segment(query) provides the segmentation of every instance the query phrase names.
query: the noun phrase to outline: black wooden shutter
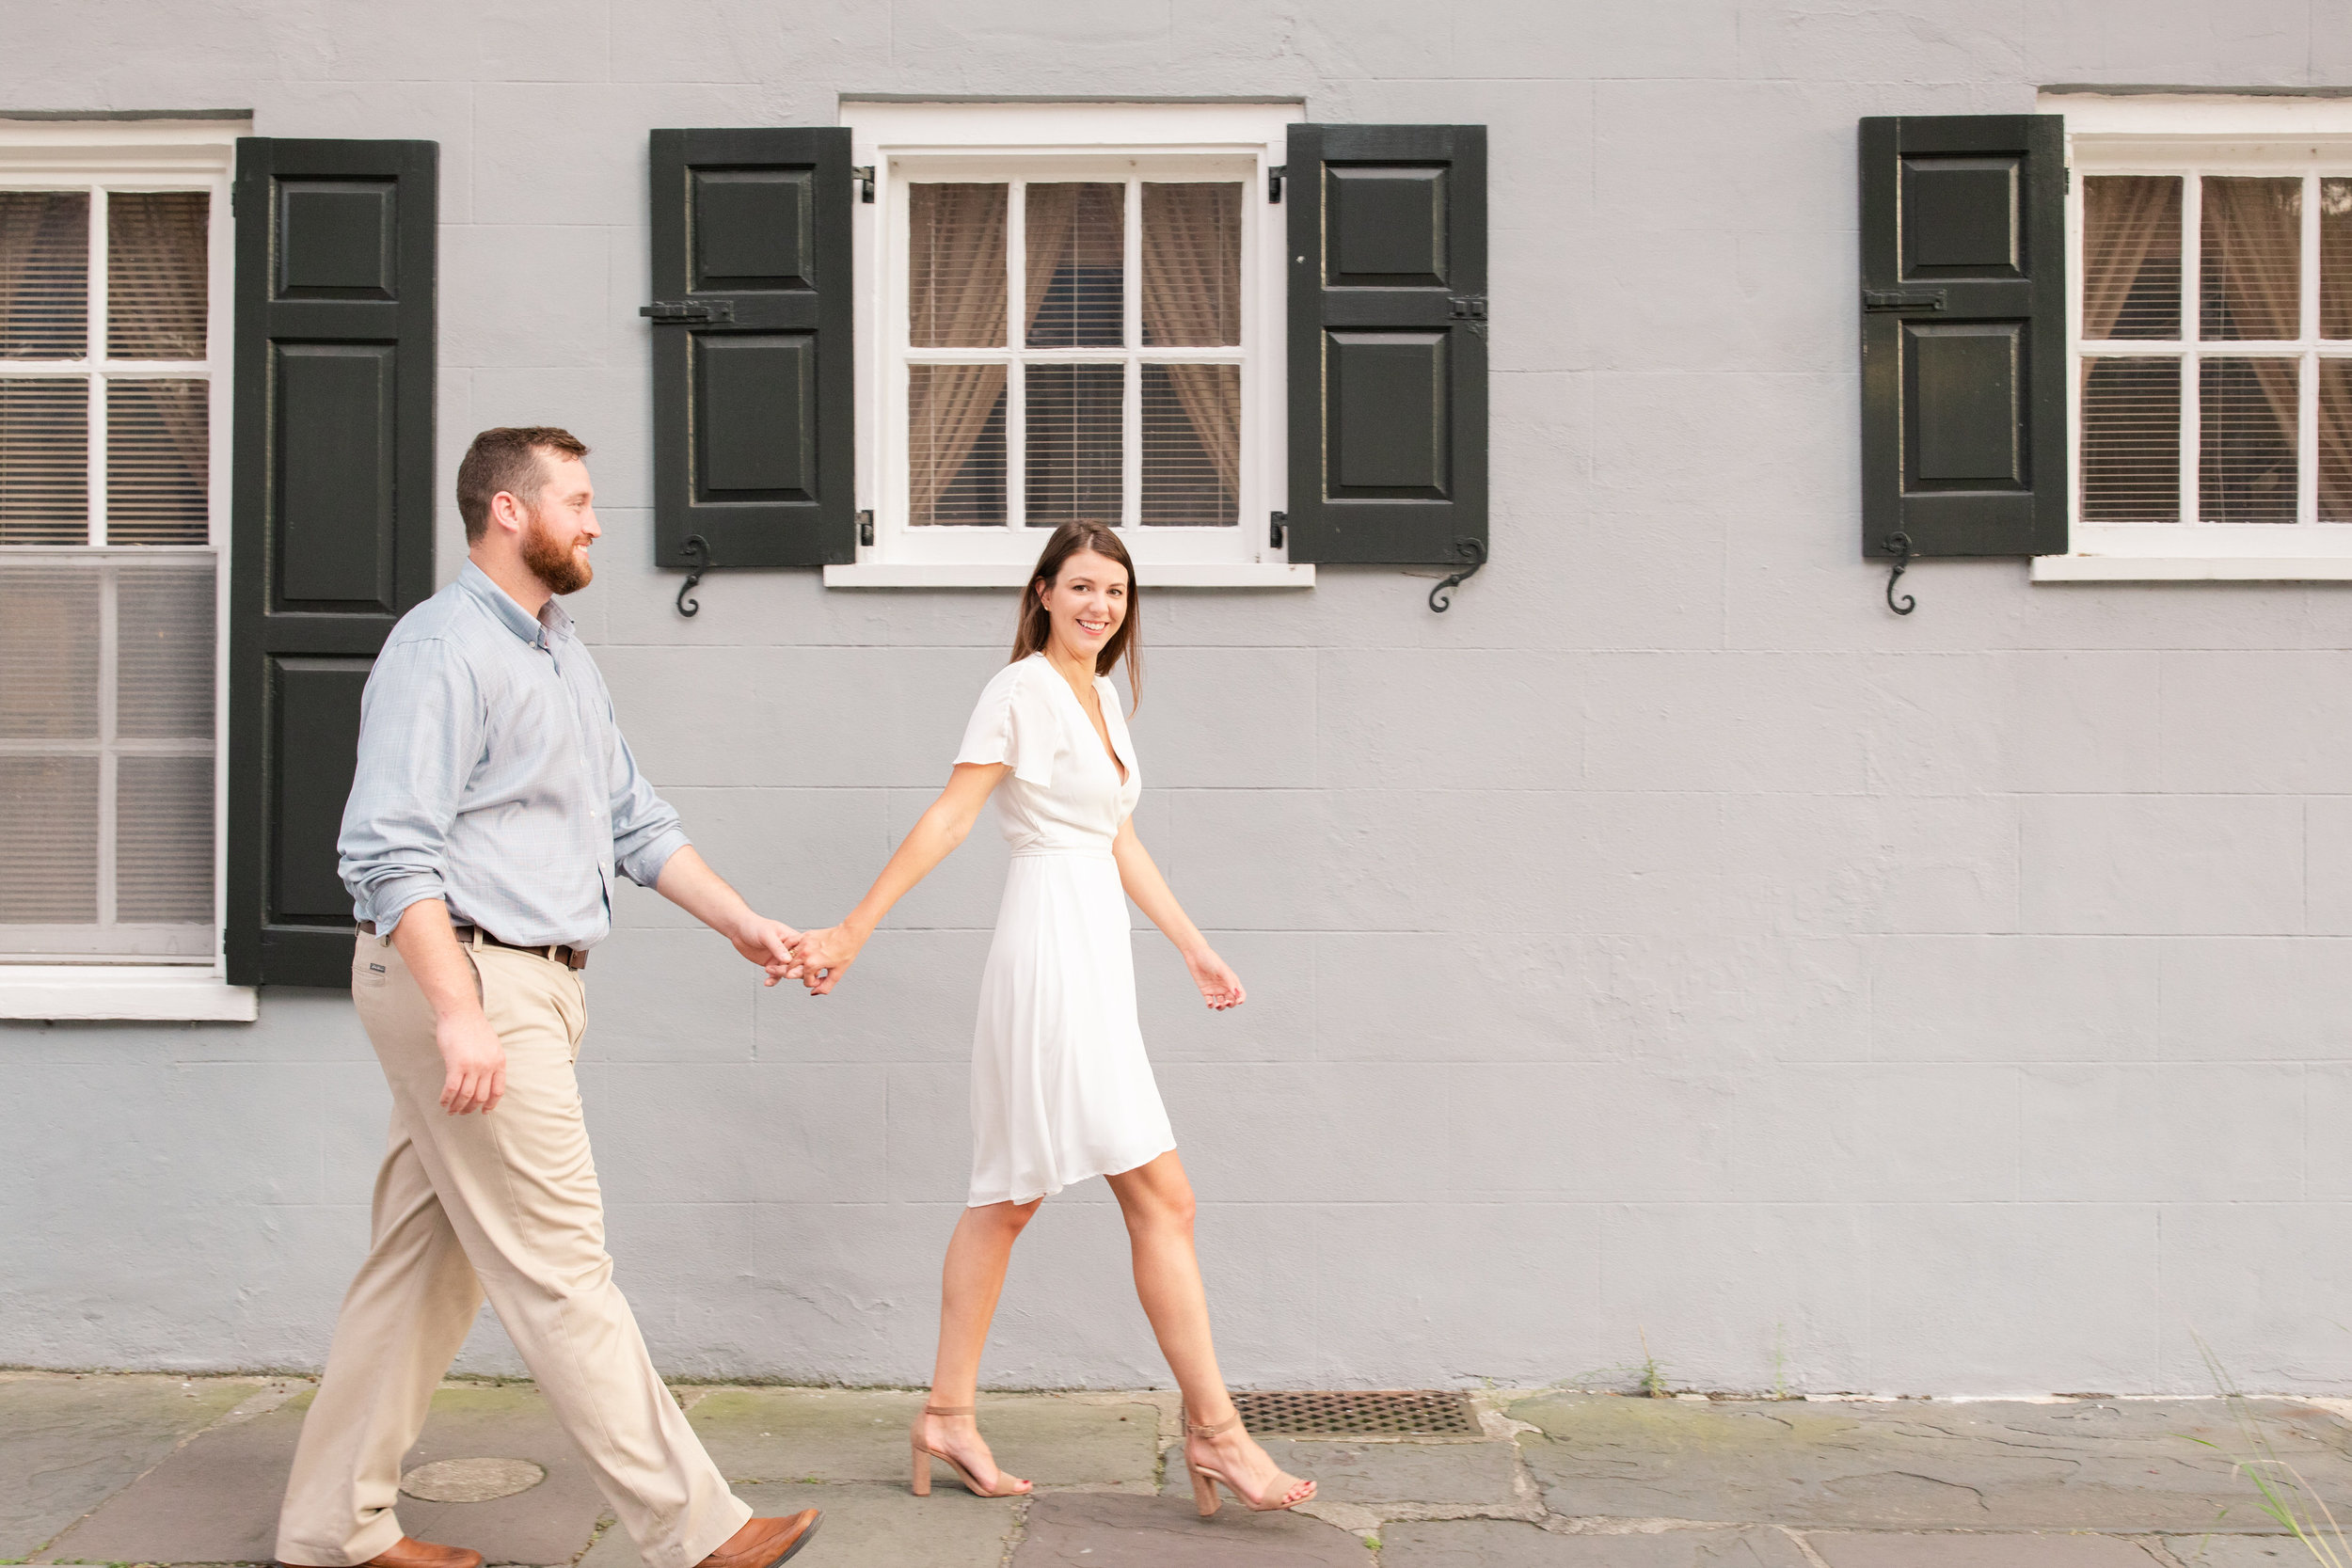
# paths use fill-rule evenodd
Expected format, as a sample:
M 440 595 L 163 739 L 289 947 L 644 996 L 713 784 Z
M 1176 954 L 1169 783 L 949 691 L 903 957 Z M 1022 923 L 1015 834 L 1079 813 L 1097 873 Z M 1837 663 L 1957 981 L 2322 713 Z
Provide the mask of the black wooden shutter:
M 2063 121 L 2056 115 L 1865 118 L 1860 132 L 1863 521 L 1865 553 L 1896 555 L 1898 533 L 1921 556 L 2057 554 L 2065 550 L 2067 497 Z
M 1289 555 L 1293 562 L 1455 564 L 1485 558 L 1487 536 L 1487 414 L 1486 128 L 1478 125 L 1296 125 L 1290 126 L 1287 153 L 1288 252 Z
M 688 540 L 704 540 L 711 566 L 785 566 L 850 562 L 855 557 L 850 211 L 853 196 L 848 128 L 654 130 L 650 135 L 652 278 L 654 357 L 655 517 L 657 565 L 694 565 Z
M 236 227 L 227 965 L 231 983 L 347 987 L 353 927 L 350 898 L 339 880 L 336 840 L 354 773 L 361 692 L 374 656 L 400 615 L 433 593 L 437 143 L 241 138 L 234 196 Z

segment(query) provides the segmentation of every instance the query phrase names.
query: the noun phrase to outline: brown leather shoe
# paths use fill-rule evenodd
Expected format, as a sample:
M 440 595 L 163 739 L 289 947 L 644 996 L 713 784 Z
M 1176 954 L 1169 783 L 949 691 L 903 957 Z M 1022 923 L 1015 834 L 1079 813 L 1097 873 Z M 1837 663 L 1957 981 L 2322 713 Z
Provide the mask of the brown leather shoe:
M 484 1559 L 478 1551 L 423 1542 L 403 1536 L 394 1545 L 366 1564 L 362 1568 L 481 1568 Z M 281 1564 L 279 1568 L 302 1568 L 302 1564 Z
M 752 1518 L 723 1544 L 702 1561 L 698 1568 L 771 1568 L 794 1557 L 815 1534 L 821 1516 L 818 1509 L 806 1509 L 787 1518 Z

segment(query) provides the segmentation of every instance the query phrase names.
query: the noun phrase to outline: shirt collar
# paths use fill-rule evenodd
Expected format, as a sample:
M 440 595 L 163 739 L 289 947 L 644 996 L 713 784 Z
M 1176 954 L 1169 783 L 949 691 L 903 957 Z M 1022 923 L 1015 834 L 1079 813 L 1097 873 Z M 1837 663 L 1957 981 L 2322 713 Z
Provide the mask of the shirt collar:
M 536 620 L 469 559 L 461 565 L 457 583 L 483 604 L 505 626 L 518 638 L 534 645 L 548 645 L 570 634 L 572 620 L 556 596 L 550 595 Z

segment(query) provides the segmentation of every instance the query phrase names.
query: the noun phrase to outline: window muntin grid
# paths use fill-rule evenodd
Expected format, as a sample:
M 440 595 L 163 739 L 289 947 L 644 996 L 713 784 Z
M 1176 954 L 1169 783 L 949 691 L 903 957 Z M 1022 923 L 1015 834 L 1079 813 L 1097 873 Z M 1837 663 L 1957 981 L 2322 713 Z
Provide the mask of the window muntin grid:
M 219 526 L 224 511 L 229 238 L 224 143 L 222 165 L 149 168 L 100 158 L 0 165 L 0 207 L 71 211 L 82 245 L 40 246 L 0 326 L 0 785 L 35 828 L 1 850 L 0 962 L 217 961 L 221 756 Z M 24 222 L 4 238 L 25 241 Z
M 885 196 L 879 520 L 884 560 L 1007 562 L 1034 556 L 1037 529 L 1070 515 L 1099 515 L 1128 533 L 1140 561 L 1258 560 L 1264 533 L 1240 526 L 1270 505 L 1263 383 L 1279 345 L 1261 322 L 1263 158 L 1171 153 L 1132 157 L 926 154 L 889 162 Z M 1197 226 L 1204 186 L 1236 258 L 1223 269 L 1222 292 L 1200 281 L 1215 266 L 1177 275 L 1166 256 L 1146 254 L 1145 226 L 1178 205 Z M 992 250 L 993 283 L 983 309 L 965 278 L 943 300 L 936 286 L 944 265 L 926 252 L 942 221 Z M 1045 276 L 1030 269 L 1032 231 L 1041 230 L 1071 265 Z M 1060 200 L 1066 211 L 1037 221 L 1031 191 Z M 944 203 L 921 187 L 956 187 L 961 194 Z M 1110 270 L 1103 253 L 1115 230 L 1118 267 Z M 934 203 L 917 222 L 916 202 Z M 1199 435 L 1204 418 L 1217 440 Z
M 2295 159 L 2277 148 L 2239 148 L 2162 163 L 2126 154 L 2078 153 L 2074 204 L 2074 414 L 2077 523 L 2094 525 L 2211 524 L 2276 531 L 2352 522 L 2352 156 Z M 2116 245 L 2137 257 L 2121 284 L 2115 275 Z M 2265 225 L 2276 243 L 2259 243 Z

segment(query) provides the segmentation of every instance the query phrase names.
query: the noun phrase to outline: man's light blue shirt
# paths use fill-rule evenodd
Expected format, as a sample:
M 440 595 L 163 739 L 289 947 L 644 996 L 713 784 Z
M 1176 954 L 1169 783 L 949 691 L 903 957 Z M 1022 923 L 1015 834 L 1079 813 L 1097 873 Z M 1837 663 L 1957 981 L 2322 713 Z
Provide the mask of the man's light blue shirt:
M 613 872 L 652 888 L 671 855 L 689 842 L 676 814 L 642 776 L 619 730 L 606 684 L 563 608 L 551 597 L 535 619 L 469 560 L 454 581 L 401 618 L 377 657 L 365 688 L 357 769 L 339 836 L 341 878 L 354 897 L 356 917 L 388 937 L 407 906 L 442 897 L 455 919 L 515 944 L 591 946 L 609 934 Z

